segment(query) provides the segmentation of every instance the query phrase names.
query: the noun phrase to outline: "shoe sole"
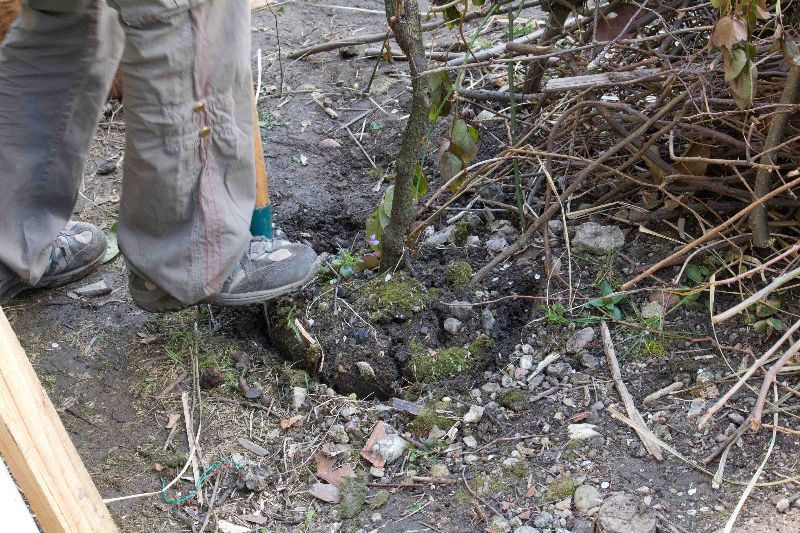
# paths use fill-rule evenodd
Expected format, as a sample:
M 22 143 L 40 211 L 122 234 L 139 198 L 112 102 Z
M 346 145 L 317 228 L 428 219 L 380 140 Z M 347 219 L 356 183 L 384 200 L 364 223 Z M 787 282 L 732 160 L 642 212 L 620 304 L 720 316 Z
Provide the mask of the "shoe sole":
M 21 282 L 15 287 L 10 290 L 0 301 L 0 305 L 4 305 L 23 292 L 54 288 L 63 286 L 79 280 L 90 274 L 100 266 L 105 253 L 104 253 L 88 264 L 80 268 L 49 279 L 44 283 L 33 286 Z
M 316 277 L 321 264 L 321 259 L 318 257 L 314 264 L 304 278 L 294 283 L 284 286 L 269 290 L 237 294 L 217 295 L 203 300 L 202 303 L 230 307 L 244 306 L 264 303 L 297 290 L 308 283 Z

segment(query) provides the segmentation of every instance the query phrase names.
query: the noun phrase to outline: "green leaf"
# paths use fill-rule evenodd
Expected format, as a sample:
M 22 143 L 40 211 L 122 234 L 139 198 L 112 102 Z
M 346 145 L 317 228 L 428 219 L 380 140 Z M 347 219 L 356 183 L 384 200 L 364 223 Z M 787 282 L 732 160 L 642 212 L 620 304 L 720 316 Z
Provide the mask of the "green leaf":
M 450 6 L 444 10 L 444 19 L 447 23 L 448 29 L 453 29 L 461 18 L 461 12 L 454 6 Z
M 621 320 L 622 318 L 622 314 L 620 309 L 615 307 L 611 311 L 611 315 L 617 320 Z
M 600 282 L 599 287 L 603 296 L 608 296 L 608 295 L 613 293 L 614 291 L 612 287 L 609 283 L 608 281 L 604 280 Z
M 736 78 L 742 71 L 747 64 L 748 60 L 746 52 L 740 48 L 736 48 L 729 53 L 724 53 L 725 63 L 725 81 L 730 82 Z
M 416 165 L 413 180 L 413 184 L 415 196 L 417 199 L 426 194 L 428 190 L 428 182 L 426 177 L 420 165 Z
M 701 283 L 705 280 L 699 267 L 691 263 L 687 265 L 686 272 L 688 278 L 695 283 Z
M 783 324 L 781 320 L 775 317 L 771 317 L 766 320 L 773 329 L 777 331 L 782 331 L 783 329 Z
M 107 263 L 114 259 L 120 253 L 118 245 L 117 224 L 116 221 L 111 227 L 109 232 L 106 234 L 107 246 L 106 252 L 102 260 L 103 264 Z
M 394 186 L 392 185 L 387 187 L 378 210 L 378 217 L 382 228 L 386 228 L 390 222 L 393 200 Z
M 448 72 L 439 72 L 429 76 L 429 82 L 431 89 L 431 100 L 432 106 L 429 112 L 429 120 L 433 121 L 437 120 L 442 116 L 448 115 L 451 107 L 449 97 L 451 86 L 451 81 Z
M 477 138 L 477 131 L 469 126 L 462 119 L 455 119 L 451 129 L 450 142 L 450 151 L 459 157 L 466 166 L 477 157 L 478 149 L 476 142 Z
M 462 170 L 463 166 L 461 159 L 449 151 L 444 151 L 440 157 L 439 166 L 442 177 L 445 181 L 449 181 L 451 179 Z M 451 191 L 455 185 L 455 184 L 451 185 Z

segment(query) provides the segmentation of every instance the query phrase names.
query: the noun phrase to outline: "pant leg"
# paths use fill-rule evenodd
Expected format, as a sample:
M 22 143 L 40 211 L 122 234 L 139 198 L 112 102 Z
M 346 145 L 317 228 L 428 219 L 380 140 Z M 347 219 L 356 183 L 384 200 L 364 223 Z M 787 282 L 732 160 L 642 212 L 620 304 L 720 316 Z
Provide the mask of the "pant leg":
M 108 0 L 119 11 L 126 37 L 121 69 L 125 98 L 126 150 L 118 235 L 121 250 L 130 268 L 187 305 L 218 292 L 250 241 L 249 225 L 254 205 L 255 186 L 252 137 L 250 51 L 250 13 L 247 1 L 140 0 L 135 2 Z
M 72 10 L 40 11 L 38 0 L 28 0 L 24 5 L 5 42 L 0 48 L 0 280 L 16 276 L 29 283 L 36 284 L 48 265 L 51 245 L 59 231 L 65 227 L 72 213 L 90 145 L 121 51 L 121 29 L 113 11 L 101 0 L 70 0 L 61 6 L 71 6 Z

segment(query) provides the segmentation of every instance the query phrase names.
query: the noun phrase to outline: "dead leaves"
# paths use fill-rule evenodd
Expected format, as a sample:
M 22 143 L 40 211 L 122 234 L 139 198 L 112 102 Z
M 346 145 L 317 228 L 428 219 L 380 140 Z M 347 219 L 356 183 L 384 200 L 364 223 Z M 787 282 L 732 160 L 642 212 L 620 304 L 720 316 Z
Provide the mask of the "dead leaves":
M 327 483 L 318 482 L 313 484 L 309 491 L 312 496 L 328 503 L 338 503 L 340 499 L 339 486 L 345 478 L 356 476 L 355 472 L 350 464 L 344 464 L 338 468 L 334 468 L 335 460 L 319 451 L 314 456 L 317 470 L 315 475 Z
M 720 18 L 715 25 L 711 37 L 711 45 L 715 47 L 732 49 L 734 45 L 747 40 L 749 32 L 745 21 L 731 15 L 727 15 Z
M 296 415 L 286 419 L 282 419 L 280 422 L 280 426 L 282 430 L 286 430 L 296 425 L 303 420 L 304 417 L 301 415 Z
M 380 468 L 384 466 L 386 462 L 385 458 L 380 455 L 373 452 L 373 448 L 376 443 L 386 436 L 386 424 L 380 420 L 375 426 L 369 438 L 362 449 L 360 455 L 374 466 Z

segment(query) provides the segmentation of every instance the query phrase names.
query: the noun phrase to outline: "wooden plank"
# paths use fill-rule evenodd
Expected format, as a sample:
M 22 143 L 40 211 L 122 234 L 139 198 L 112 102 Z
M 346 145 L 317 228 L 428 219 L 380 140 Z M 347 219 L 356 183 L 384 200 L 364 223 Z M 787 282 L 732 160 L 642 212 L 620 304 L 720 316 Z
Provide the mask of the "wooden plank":
M 45 533 L 76 532 L 114 533 L 118 531 L 110 515 L 26 355 L 1 308 L 0 309 L 0 451 Z
M 5 462 L 0 459 L 0 514 L 2 515 L 3 529 L 17 533 L 38 533 L 39 531 L 29 510 L 7 468 Z

